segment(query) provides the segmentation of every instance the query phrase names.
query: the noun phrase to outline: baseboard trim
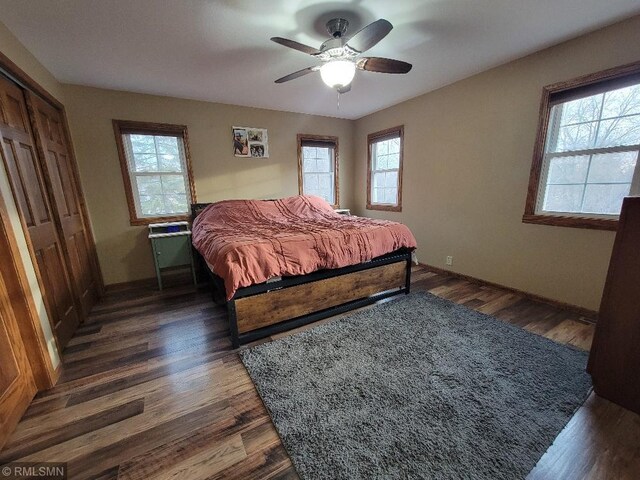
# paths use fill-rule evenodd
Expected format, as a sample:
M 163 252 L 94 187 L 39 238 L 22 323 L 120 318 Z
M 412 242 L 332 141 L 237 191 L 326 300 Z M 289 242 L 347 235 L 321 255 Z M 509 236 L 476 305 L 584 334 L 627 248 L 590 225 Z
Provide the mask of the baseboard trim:
M 123 282 L 114 283 L 105 285 L 105 289 L 107 293 L 124 290 L 128 290 L 134 288 L 139 288 L 150 287 L 157 284 L 157 279 L 154 277 L 150 277 L 148 278 L 140 279 Z
M 548 304 L 555 307 L 575 313 L 581 316 L 590 323 L 597 323 L 598 312 L 581 307 L 534 294 L 521 290 L 471 276 L 433 266 L 425 263 L 419 263 L 431 272 L 451 276 L 471 282 L 505 290 L 532 300 Z
M 138 279 L 129 281 L 109 284 L 105 286 L 105 292 L 110 293 L 139 288 L 158 288 L 157 277 L 150 277 L 148 278 Z M 163 284 L 166 284 L 167 288 L 184 283 L 189 283 L 193 284 L 193 278 L 191 272 L 183 269 L 179 271 L 174 272 L 168 269 L 168 271 L 163 273 Z

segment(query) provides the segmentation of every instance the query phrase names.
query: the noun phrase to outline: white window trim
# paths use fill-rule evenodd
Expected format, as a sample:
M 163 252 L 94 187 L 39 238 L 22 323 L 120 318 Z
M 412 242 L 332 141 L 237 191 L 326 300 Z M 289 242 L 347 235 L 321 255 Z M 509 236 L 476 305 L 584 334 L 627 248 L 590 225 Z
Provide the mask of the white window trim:
M 369 135 L 367 140 L 368 154 L 368 178 L 367 209 L 376 209 L 397 211 L 401 211 L 402 203 L 402 181 L 404 137 L 404 126 L 399 126 L 380 132 Z M 378 143 L 396 138 L 399 140 L 399 165 L 397 169 L 374 169 L 377 165 L 377 156 L 374 156 L 374 152 Z M 376 173 L 397 173 L 396 196 L 396 201 L 393 203 L 374 201 L 374 177 Z M 389 189 L 392 187 L 384 187 L 384 189 Z
M 552 143 L 557 141 L 560 127 L 559 119 L 563 109 L 557 109 L 554 114 L 549 116 L 548 124 L 548 131 L 543 155 L 541 171 L 535 208 L 535 214 L 543 216 L 570 216 L 576 218 L 618 220 L 620 214 L 602 214 L 582 212 L 548 211 L 543 208 L 546 191 L 550 163 L 553 158 L 576 156 L 589 156 L 589 166 L 594 155 L 629 152 L 637 152 L 637 160 L 629 195 L 640 195 L 640 144 L 609 147 L 600 147 L 580 150 L 549 153 Z M 598 118 L 598 122 L 637 115 L 637 114 L 618 117 Z M 584 184 L 586 189 L 588 174 L 588 170 Z M 575 124 L 588 123 L 592 122 L 578 122 Z
M 390 206 L 398 206 L 399 193 L 400 183 L 399 178 L 400 168 L 396 169 L 383 169 L 379 170 L 371 169 L 371 205 Z M 396 201 L 392 203 L 382 202 L 377 202 L 373 200 L 373 194 L 376 189 L 374 185 L 374 179 L 375 175 L 381 173 L 398 173 L 398 178 L 395 189 L 396 191 Z M 394 187 L 388 187 L 378 187 L 378 189 L 386 190 L 390 190 Z
M 331 199 L 330 204 L 334 205 L 337 203 L 335 198 L 336 194 L 335 175 L 335 145 L 331 145 L 327 142 L 327 147 L 315 146 L 313 148 L 327 148 L 329 151 L 329 159 L 330 171 L 305 171 L 304 167 L 305 165 L 304 148 L 310 145 L 305 145 L 305 141 L 303 139 L 302 144 L 302 194 L 309 194 L 305 191 L 306 177 L 308 175 L 315 175 L 328 176 L 330 179 L 330 185 Z
M 186 155 L 183 138 L 181 136 L 168 134 L 148 134 L 122 133 L 122 139 L 125 151 L 132 193 L 137 217 L 143 219 L 151 219 L 160 217 L 181 216 L 189 214 L 189 207 L 192 202 L 188 174 L 186 159 Z M 175 176 L 180 175 L 183 179 L 187 201 L 186 209 L 182 212 L 164 212 L 160 214 L 143 214 L 140 202 L 140 196 L 136 179 L 137 177 L 152 176 L 158 176 L 162 177 L 164 175 L 169 176 Z M 157 157 L 157 137 L 172 137 L 177 139 L 181 169 L 179 172 L 171 171 L 139 172 L 135 170 L 135 164 L 131 139 L 131 135 L 140 135 L 153 136 Z
M 550 159 L 561 157 L 594 155 L 605 153 L 636 152 L 638 156 L 630 188 L 629 196 L 633 196 L 640 195 L 640 145 L 635 145 L 630 148 L 624 147 L 602 148 L 572 152 L 566 152 L 549 154 L 545 154 L 543 158 L 543 162 L 538 191 L 535 214 L 546 216 L 571 216 L 583 218 L 618 220 L 620 214 L 602 214 L 579 212 L 547 211 L 543 209 L 550 163 Z M 597 184 L 605 184 L 603 183 L 594 183 Z
M 312 134 L 297 134 L 298 154 L 298 184 L 299 194 L 305 194 L 305 174 L 326 175 L 331 175 L 331 192 L 333 199 L 331 206 L 334 208 L 340 208 L 339 175 L 339 139 L 335 136 L 327 136 Z M 304 146 L 311 146 L 329 148 L 330 152 L 330 160 L 331 172 L 316 172 L 318 171 L 308 172 L 304 171 Z

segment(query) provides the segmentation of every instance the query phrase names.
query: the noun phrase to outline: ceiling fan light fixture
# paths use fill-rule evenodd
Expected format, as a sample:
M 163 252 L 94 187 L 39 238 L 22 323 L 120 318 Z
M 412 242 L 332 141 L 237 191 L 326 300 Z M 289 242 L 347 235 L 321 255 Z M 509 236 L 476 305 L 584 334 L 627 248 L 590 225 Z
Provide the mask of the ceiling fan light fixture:
M 349 92 L 356 70 L 392 74 L 406 74 L 412 69 L 412 65 L 406 62 L 387 58 L 373 57 L 360 57 L 363 53 L 376 45 L 392 30 L 393 26 L 388 20 L 382 19 L 374 21 L 347 38 L 344 36 L 347 30 L 349 22 L 342 18 L 335 18 L 327 21 L 327 30 L 332 37 L 321 44 L 319 49 L 308 46 L 295 41 L 280 37 L 272 37 L 271 40 L 281 45 L 310 55 L 323 64 L 308 67 L 277 79 L 275 83 L 279 84 L 290 81 L 311 73 L 319 71 L 324 83 L 341 94 Z
M 350 84 L 354 77 L 356 69 L 356 65 L 354 62 L 347 60 L 332 60 L 322 65 L 320 69 L 321 78 L 326 85 L 332 88 L 344 87 Z

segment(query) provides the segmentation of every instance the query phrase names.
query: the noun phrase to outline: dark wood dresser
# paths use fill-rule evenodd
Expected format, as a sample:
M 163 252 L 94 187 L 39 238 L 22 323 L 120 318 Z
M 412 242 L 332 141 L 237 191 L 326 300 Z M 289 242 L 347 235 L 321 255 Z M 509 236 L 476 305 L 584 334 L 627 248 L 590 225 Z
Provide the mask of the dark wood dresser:
M 595 393 L 635 412 L 640 413 L 640 197 L 628 197 L 624 200 L 602 300 L 593 343 L 589 359 L 588 370 L 592 376 Z

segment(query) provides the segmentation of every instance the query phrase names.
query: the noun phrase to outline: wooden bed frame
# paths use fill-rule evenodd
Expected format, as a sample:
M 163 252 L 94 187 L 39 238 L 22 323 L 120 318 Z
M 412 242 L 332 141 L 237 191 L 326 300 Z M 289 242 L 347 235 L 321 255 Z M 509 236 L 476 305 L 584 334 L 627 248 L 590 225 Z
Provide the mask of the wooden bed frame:
M 194 248 L 194 254 L 199 278 L 203 277 L 205 271 L 210 281 L 214 301 L 219 304 L 226 304 L 233 348 L 237 348 L 241 345 L 322 319 L 368 305 L 387 297 L 410 292 L 411 254 L 410 249 L 403 249 L 375 258 L 370 261 L 337 269 L 321 270 L 306 275 L 283 277 L 279 280 L 239 288 L 231 300 L 227 301 L 223 280 L 211 271 L 200 254 Z M 192 221 L 206 207 L 209 203 L 192 203 Z

